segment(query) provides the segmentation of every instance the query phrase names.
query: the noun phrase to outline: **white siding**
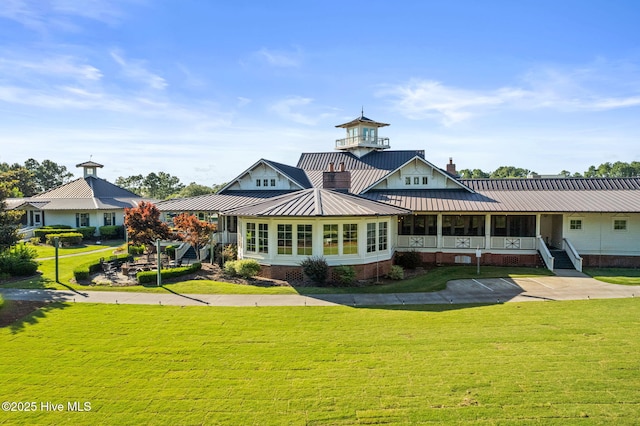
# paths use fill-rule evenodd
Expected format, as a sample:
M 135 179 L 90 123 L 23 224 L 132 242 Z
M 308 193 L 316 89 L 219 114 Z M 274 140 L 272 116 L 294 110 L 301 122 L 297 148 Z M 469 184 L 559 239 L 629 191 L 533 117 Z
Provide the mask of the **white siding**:
M 580 254 L 626 255 L 640 255 L 640 214 L 574 214 L 576 215 L 565 216 L 563 234 L 565 238 L 569 240 Z M 613 230 L 614 219 L 625 219 L 627 223 L 627 231 Z M 582 220 L 582 230 L 570 229 L 570 222 L 573 218 Z

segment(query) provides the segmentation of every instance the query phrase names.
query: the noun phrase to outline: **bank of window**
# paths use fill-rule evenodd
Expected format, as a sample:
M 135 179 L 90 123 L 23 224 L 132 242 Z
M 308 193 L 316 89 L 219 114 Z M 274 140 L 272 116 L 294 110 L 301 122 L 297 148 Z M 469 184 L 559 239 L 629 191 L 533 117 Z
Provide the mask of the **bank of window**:
M 408 215 L 399 217 L 398 231 L 399 235 L 437 235 L 437 215 Z
M 112 213 L 104 213 L 104 226 L 114 226 L 116 223 L 116 213 L 114 212 L 110 212 Z
M 338 224 L 330 224 L 328 225 L 323 225 L 323 255 L 335 255 L 339 254 L 338 249 Z
M 343 224 L 343 254 L 358 254 L 358 228 L 357 224 Z
M 86 227 L 90 226 L 90 217 L 88 213 L 76 213 L 76 227 Z
M 571 219 L 570 222 L 570 229 L 573 230 L 582 230 L 582 220 L 580 219 Z
M 281 255 L 289 255 L 293 254 L 293 240 L 292 225 L 288 224 L 277 224 L 277 253 Z
M 367 252 L 370 253 L 376 251 L 376 224 L 374 223 L 367 223 Z
M 626 231 L 627 229 L 627 220 L 625 219 L 615 219 L 613 223 L 613 229 L 616 231 Z
M 313 239 L 312 230 L 312 225 L 304 224 L 298 224 L 297 227 L 297 255 L 304 255 L 308 256 L 312 255 L 312 243 Z
M 517 237 L 534 237 L 536 234 L 536 220 L 534 215 L 491 215 L 491 235 L 494 236 Z
M 388 244 L 388 226 L 387 222 L 379 222 L 378 227 L 378 250 L 383 251 L 387 250 Z
M 268 225 L 266 224 L 258 224 L 258 252 L 263 253 L 268 253 Z
M 443 215 L 442 231 L 442 235 L 447 236 L 485 236 L 485 216 L 481 215 Z
M 256 250 L 256 224 L 254 223 L 247 223 L 246 234 L 246 251 L 251 252 L 255 252 Z

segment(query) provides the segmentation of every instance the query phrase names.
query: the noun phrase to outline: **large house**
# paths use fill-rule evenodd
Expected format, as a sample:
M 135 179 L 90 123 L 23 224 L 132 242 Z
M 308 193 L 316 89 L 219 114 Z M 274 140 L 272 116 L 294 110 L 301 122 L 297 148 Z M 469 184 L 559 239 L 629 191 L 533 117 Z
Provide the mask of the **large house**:
M 309 256 L 323 256 L 330 265 L 353 265 L 360 279 L 386 274 L 397 252 L 417 251 L 425 262 L 436 264 L 474 263 L 480 255 L 482 264 L 501 265 L 546 266 L 550 269 L 570 267 L 581 270 L 583 266 L 640 266 L 640 178 L 592 178 L 459 179 L 452 160 L 442 169 L 429 162 L 422 150 L 390 151 L 389 139 L 379 135 L 379 130 L 388 124 L 361 117 L 335 127 L 346 129 L 346 137 L 336 140 L 334 152 L 302 153 L 296 167 L 261 159 L 237 176 L 216 194 L 161 202 L 157 207 L 168 216 L 181 212 L 197 213 L 201 218 L 218 216 L 218 242 L 238 244 L 239 257 L 257 259 L 263 266 L 262 273 L 273 278 L 288 279 L 300 278 L 299 262 Z
M 125 208 L 135 207 L 145 199 L 125 189 L 111 183 L 97 176 L 97 169 L 104 166 L 93 161 L 89 161 L 75 165 L 83 168 L 83 177 L 77 179 L 34 196 L 14 201 L 9 208 L 26 211 L 23 226 L 30 228 L 51 225 L 67 225 L 73 227 L 82 227 L 95 226 L 97 233 L 100 226 L 123 225 Z

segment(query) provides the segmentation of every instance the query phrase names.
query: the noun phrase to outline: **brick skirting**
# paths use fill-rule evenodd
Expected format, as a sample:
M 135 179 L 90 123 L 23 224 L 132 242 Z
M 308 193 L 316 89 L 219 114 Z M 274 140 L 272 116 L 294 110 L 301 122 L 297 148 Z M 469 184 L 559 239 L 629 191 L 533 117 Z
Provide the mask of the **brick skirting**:
M 580 255 L 583 259 L 583 267 L 592 267 L 599 268 L 610 267 L 633 268 L 640 268 L 640 256 L 622 256 L 600 255 Z
M 266 278 L 290 281 L 303 281 L 304 279 L 301 266 L 262 265 L 259 275 Z M 366 280 L 380 278 L 384 277 L 389 271 L 393 263 L 391 260 L 387 260 L 361 265 L 352 265 L 356 271 L 356 280 Z M 332 281 L 333 267 L 329 267 L 329 281 Z

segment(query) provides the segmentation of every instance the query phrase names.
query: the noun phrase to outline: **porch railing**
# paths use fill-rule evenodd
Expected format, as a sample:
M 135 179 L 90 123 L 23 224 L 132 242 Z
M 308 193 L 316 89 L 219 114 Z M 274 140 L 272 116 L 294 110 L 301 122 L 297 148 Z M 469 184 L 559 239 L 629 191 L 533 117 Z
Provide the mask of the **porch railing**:
M 570 241 L 563 237 L 563 250 L 566 252 L 575 268 L 578 272 L 582 272 L 582 267 L 583 259 L 578 253 L 574 246 L 572 245 Z
M 554 267 L 554 258 L 551 254 L 547 246 L 541 236 L 537 236 L 537 248 L 546 266 L 549 270 L 553 271 Z

